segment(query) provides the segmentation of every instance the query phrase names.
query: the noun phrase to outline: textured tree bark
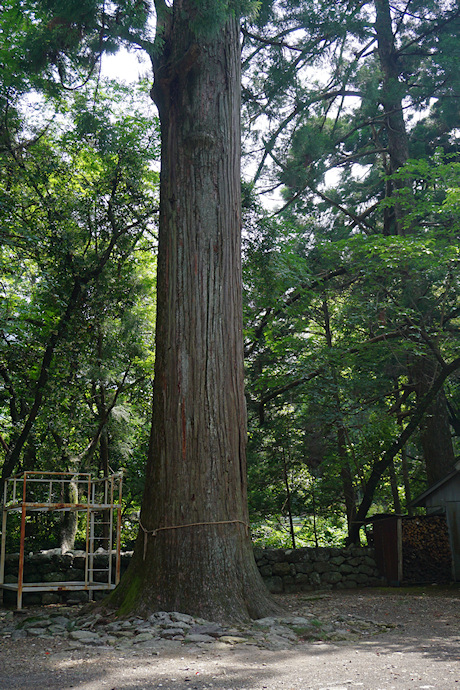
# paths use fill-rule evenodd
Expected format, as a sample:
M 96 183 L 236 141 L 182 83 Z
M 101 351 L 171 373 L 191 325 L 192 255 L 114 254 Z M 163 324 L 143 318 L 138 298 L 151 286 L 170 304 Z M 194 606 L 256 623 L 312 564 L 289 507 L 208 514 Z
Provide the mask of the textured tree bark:
M 60 547 L 63 554 L 74 549 L 78 525 L 78 515 L 76 511 L 67 511 L 62 514 L 62 518 L 60 526 Z M 78 485 L 75 481 L 70 481 L 65 490 L 62 498 L 63 502 L 72 503 L 78 503 Z
M 390 483 L 393 501 L 394 510 L 396 514 L 402 514 L 402 508 L 398 490 L 398 479 L 396 473 L 395 462 L 394 464 L 394 457 L 392 461 L 389 465 L 388 470 L 390 479 Z
M 405 493 L 405 502 L 407 513 L 409 517 L 413 515 L 412 499 L 410 481 L 410 476 L 408 463 L 407 458 L 407 452 L 405 446 L 401 450 L 401 460 L 403 477 Z
M 407 162 L 409 155 L 408 140 L 405 122 L 403 117 L 402 100 L 404 95 L 399 81 L 400 71 L 397 53 L 395 49 L 391 20 L 389 0 L 375 0 L 376 19 L 375 26 L 378 42 L 378 52 L 383 81 L 382 86 L 382 100 L 388 144 L 389 163 L 386 172 L 390 175 L 394 173 Z M 404 214 L 400 204 L 396 203 L 393 209 L 384 209 L 384 235 L 403 235 L 405 231 L 403 223 Z M 408 185 L 406 180 L 387 180 L 386 196 L 391 196 L 393 189 L 400 190 Z
M 221 621 L 239 620 L 266 615 L 275 609 L 255 565 L 249 531 L 246 492 L 246 413 L 243 386 L 243 358 L 240 244 L 240 54 L 238 22 L 232 18 L 211 40 L 197 39 L 189 30 L 193 2 L 175 2 L 170 20 L 165 29 L 162 55 L 154 62 L 155 80 L 153 95 L 159 109 L 162 131 L 162 156 L 157 294 L 157 320 L 153 426 L 141 515 L 141 527 L 130 569 L 111 599 L 125 611 L 177 610 Z

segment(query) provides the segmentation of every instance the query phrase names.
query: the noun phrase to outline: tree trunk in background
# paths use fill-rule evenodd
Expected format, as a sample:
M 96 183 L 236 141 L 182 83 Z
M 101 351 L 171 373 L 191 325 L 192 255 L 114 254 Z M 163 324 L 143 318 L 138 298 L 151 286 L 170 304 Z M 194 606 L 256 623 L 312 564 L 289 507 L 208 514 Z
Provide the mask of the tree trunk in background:
M 401 450 L 401 459 L 403 478 L 404 482 L 405 496 L 405 501 L 407 513 L 409 516 L 413 516 L 412 497 L 411 492 L 410 479 L 409 468 L 407 460 L 407 451 L 405 446 Z
M 421 428 L 421 439 L 427 474 L 427 481 L 429 486 L 444 478 L 453 468 L 455 460 L 448 415 L 445 392 L 442 389 L 432 405 L 428 410 Z
M 348 459 L 346 437 L 346 430 L 343 423 L 343 418 L 340 399 L 340 393 L 336 368 L 332 363 L 330 366 L 334 387 L 333 399 L 335 403 L 335 410 L 337 418 L 337 451 L 341 466 L 340 475 L 342 482 L 343 493 L 346 509 L 348 534 L 347 539 L 348 544 L 356 514 L 356 493 L 353 481 L 353 476 Z M 326 341 L 329 349 L 332 350 L 333 344 L 333 340 L 330 322 L 330 317 L 327 299 L 323 299 L 322 307 L 324 318 Z
M 420 435 L 427 475 L 428 487 L 445 477 L 453 468 L 455 460 L 450 427 L 448 407 L 444 389 L 441 389 L 427 410 L 420 429 Z M 410 373 L 416 385 L 417 399 L 421 399 L 430 389 L 432 382 L 439 373 L 440 367 L 429 357 L 418 357 L 410 369 Z
M 234 621 L 267 615 L 275 609 L 256 567 L 249 530 L 246 491 L 246 416 L 243 381 L 240 233 L 240 54 L 238 22 L 233 18 L 209 40 L 197 40 L 188 28 L 195 4 L 186 1 L 174 4 L 170 23 L 166 26 L 162 54 L 155 62 L 154 98 L 159 109 L 162 132 L 162 157 L 157 295 L 156 355 L 153 426 L 141 515 L 141 527 L 130 568 L 112 599 L 125 611 L 175 610 L 220 621 Z
M 339 451 L 339 456 L 342 464 L 340 474 L 342 485 L 342 489 L 345 501 L 347 519 L 348 537 L 350 534 L 351 528 L 356 516 L 356 492 L 354 487 L 352 471 L 351 470 L 346 453 L 346 448 L 342 440 L 344 437 L 343 429 L 339 429 L 338 433 L 339 437 L 338 445 Z
M 62 514 L 62 518 L 60 526 L 60 547 L 63 554 L 74 549 L 78 525 L 78 515 L 77 511 L 64 511 Z M 78 486 L 76 482 L 70 481 L 65 487 L 63 501 L 67 503 L 78 503 Z
M 401 65 L 394 41 L 389 0 L 375 0 L 376 20 L 375 26 L 378 42 L 378 52 L 383 81 L 382 86 L 382 102 L 385 114 L 385 121 L 388 143 L 389 164 L 386 173 L 393 174 L 406 163 L 409 157 L 408 137 L 403 112 L 404 88 L 400 82 Z M 421 425 L 421 443 L 427 471 L 428 486 L 442 477 L 452 469 L 454 454 L 449 423 L 449 418 L 445 393 L 442 389 L 428 410 L 425 418 Z M 417 396 L 420 401 L 428 391 L 430 384 L 436 375 L 437 364 L 431 356 L 420 356 L 409 369 L 417 388 Z M 404 235 L 408 231 L 404 227 L 404 212 L 399 204 L 395 202 L 393 221 L 388 215 L 386 209 L 384 219 L 384 234 Z M 387 195 L 391 197 L 393 189 L 399 191 L 408 186 L 408 182 L 403 179 L 387 181 Z M 411 306 L 418 306 L 417 288 L 416 284 L 411 292 Z M 406 281 L 410 286 L 411 274 L 407 271 Z
M 107 428 L 106 426 L 102 429 L 99 441 L 100 464 L 103 476 L 106 477 L 110 475 L 109 460 L 109 437 Z M 112 547 L 110 529 L 110 510 L 104 510 L 102 513 L 101 538 L 101 547 L 110 551 L 111 547 Z
M 108 413 L 105 387 L 101 380 L 98 387 L 94 383 L 94 397 L 98 413 L 99 420 L 99 425 L 102 426 L 98 443 L 99 447 L 99 468 L 103 477 L 107 477 L 110 473 L 109 462 L 110 453 L 109 452 L 109 436 L 107 427 Z M 109 552 L 111 548 L 110 519 L 110 510 L 102 510 L 101 540 L 100 545 Z M 102 337 L 99 335 L 99 352 L 102 347 Z
M 385 115 L 385 127 L 387 135 L 389 160 L 386 165 L 386 172 L 389 176 L 394 173 L 408 161 L 409 153 L 407 132 L 403 115 L 402 102 L 404 95 L 399 79 L 400 69 L 394 43 L 389 0 L 375 0 L 376 19 L 375 26 L 378 43 L 378 52 L 383 81 L 382 86 L 382 103 Z M 400 206 L 397 202 L 393 208 L 384 208 L 384 235 L 403 235 L 405 231 L 403 225 L 404 214 Z M 386 197 L 392 196 L 393 189 L 399 190 L 407 186 L 407 182 L 403 180 L 386 180 Z
M 389 466 L 388 470 L 390 479 L 390 483 L 393 501 L 394 510 L 396 514 L 402 514 L 402 508 L 398 490 L 398 479 L 396 473 L 395 464 L 393 459 Z
M 282 447 L 281 451 L 283 463 L 283 473 L 286 492 L 286 499 L 290 529 L 291 538 L 292 544 L 292 548 L 296 550 L 296 544 L 294 527 L 292 511 L 291 496 L 285 453 L 285 449 Z

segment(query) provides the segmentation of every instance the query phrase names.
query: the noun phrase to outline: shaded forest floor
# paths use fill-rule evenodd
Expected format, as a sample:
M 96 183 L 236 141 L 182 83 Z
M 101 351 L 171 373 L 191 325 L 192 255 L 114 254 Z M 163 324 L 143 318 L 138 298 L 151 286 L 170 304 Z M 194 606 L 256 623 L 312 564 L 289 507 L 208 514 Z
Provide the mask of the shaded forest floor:
M 345 690 L 356 688 L 370 690 L 431 689 L 449 690 L 460 687 L 460 588 L 427 586 L 407 589 L 373 589 L 277 596 L 288 615 L 312 615 L 324 631 L 341 629 L 343 635 L 318 634 L 318 639 L 301 640 L 285 649 L 272 650 L 248 643 L 235 645 L 205 644 L 186 645 L 168 639 L 156 650 L 129 647 L 124 650 L 78 644 L 67 639 L 12 639 L 5 635 L 0 638 L 0 689 L 97 690 L 132 690 L 136 689 L 189 690 L 221 689 L 226 690 Z M 361 625 L 357 631 L 355 621 L 369 621 L 368 631 Z

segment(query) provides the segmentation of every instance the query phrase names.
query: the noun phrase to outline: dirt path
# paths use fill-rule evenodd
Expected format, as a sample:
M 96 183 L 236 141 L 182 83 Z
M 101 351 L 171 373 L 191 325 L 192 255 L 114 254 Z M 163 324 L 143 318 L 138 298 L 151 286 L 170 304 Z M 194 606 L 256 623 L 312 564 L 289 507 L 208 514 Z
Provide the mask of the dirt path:
M 226 690 L 347 690 L 358 688 L 366 690 L 460 689 L 460 590 L 428 587 L 424 589 L 398 590 L 364 590 L 278 597 L 289 613 L 312 613 L 327 628 L 328 621 L 341 621 L 351 639 L 339 642 L 330 640 L 304 641 L 283 651 L 271 651 L 242 643 L 232 647 L 167 644 L 158 656 L 144 649 L 123 651 L 71 644 L 68 640 L 19 639 L 0 638 L 0 690 L 66 690 L 72 688 L 83 690 L 132 690 L 136 689 L 189 690 L 221 689 Z M 388 631 L 366 637 L 365 631 L 353 640 L 353 623 L 357 619 L 395 625 Z

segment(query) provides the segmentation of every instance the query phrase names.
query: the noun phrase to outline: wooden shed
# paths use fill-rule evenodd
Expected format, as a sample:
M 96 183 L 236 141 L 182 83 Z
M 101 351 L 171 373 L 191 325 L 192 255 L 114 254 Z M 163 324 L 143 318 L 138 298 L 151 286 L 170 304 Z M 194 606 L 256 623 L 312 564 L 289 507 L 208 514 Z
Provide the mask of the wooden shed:
M 427 515 L 445 515 L 447 523 L 450 546 L 452 554 L 452 576 L 455 581 L 460 581 L 460 459 L 455 464 L 453 470 L 441 480 L 430 487 L 413 501 L 413 507 L 425 507 L 427 511 Z
M 391 586 L 397 586 L 402 583 L 403 575 L 401 515 L 392 514 L 379 514 L 367 519 L 365 523 L 372 524 L 372 540 L 375 551 L 375 557 L 378 568 L 380 572 Z
M 447 583 L 452 581 L 452 557 L 446 518 L 444 514 L 410 517 L 406 515 L 384 514 L 371 516 L 366 522 L 373 525 L 372 535 L 377 566 L 389 585 L 392 586 L 433 583 Z

